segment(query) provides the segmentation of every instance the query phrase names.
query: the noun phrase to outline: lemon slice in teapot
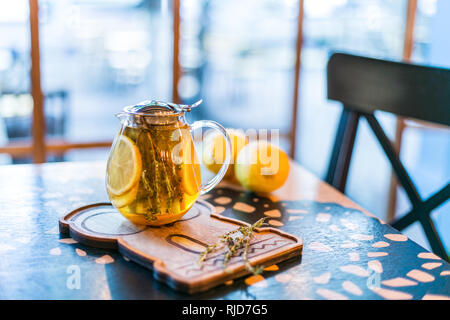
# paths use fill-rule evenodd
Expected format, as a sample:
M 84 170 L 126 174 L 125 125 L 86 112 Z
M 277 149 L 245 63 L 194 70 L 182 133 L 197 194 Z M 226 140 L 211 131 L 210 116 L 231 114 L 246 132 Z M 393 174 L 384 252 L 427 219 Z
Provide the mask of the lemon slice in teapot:
M 185 142 L 182 149 L 181 154 L 182 163 L 181 163 L 178 174 L 181 180 L 182 185 L 183 189 L 187 194 L 191 196 L 196 195 L 199 193 L 201 186 L 201 175 L 199 162 L 197 156 L 194 145 L 193 141 L 189 138 L 185 138 Z
M 136 185 L 139 181 L 142 168 L 142 162 L 140 153 L 137 147 L 132 140 L 125 136 L 121 135 L 113 148 L 115 149 L 107 165 L 108 167 L 107 187 L 109 192 L 117 196 L 122 195 Z
M 115 208 L 121 208 L 131 203 L 135 200 L 138 190 L 139 183 L 136 183 L 131 189 L 124 193 L 120 195 L 111 195 L 110 199 Z

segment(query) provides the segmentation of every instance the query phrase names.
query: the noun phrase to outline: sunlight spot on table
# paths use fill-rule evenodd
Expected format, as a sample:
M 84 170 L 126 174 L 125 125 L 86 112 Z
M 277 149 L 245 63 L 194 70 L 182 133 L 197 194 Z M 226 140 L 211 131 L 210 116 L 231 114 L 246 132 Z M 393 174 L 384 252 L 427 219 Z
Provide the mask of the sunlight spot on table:
M 280 221 L 272 219 L 271 218 L 268 222 L 268 224 L 272 225 L 270 226 L 279 227 L 284 226 L 284 224 Z
M 372 247 L 379 248 L 387 247 L 391 245 L 390 244 L 384 241 L 381 241 L 377 242 L 373 244 L 372 243 Z
M 346 266 L 341 266 L 340 269 L 341 271 L 352 274 L 362 277 L 368 277 L 369 275 L 368 271 L 360 266 L 356 265 L 348 265 Z
M 206 200 L 211 198 L 213 196 L 210 194 L 205 194 L 199 197 L 202 198 L 200 199 Z
M 372 258 L 375 257 L 381 257 L 386 256 L 389 254 L 386 252 L 369 252 L 368 251 L 367 256 Z
M 265 211 L 264 214 L 264 215 L 268 217 L 277 218 L 281 217 L 282 214 L 281 214 L 280 210 L 276 209 L 272 209 L 274 210 Z
M 228 204 L 232 202 L 232 199 L 230 197 L 226 197 L 222 196 L 223 197 L 214 198 L 216 199 L 212 200 L 220 205 L 224 205 Z
M 357 225 L 350 221 L 346 219 L 340 219 L 341 224 L 345 227 L 350 230 L 355 230 L 357 229 Z
M 109 255 L 103 255 L 103 256 L 96 259 L 95 260 L 96 263 L 99 264 L 109 264 L 114 262 L 114 259 Z
M 311 242 L 308 247 L 310 249 L 314 251 L 323 252 L 329 252 L 334 250 L 329 246 L 319 242 Z
M 377 260 L 372 260 L 368 262 L 368 267 L 372 270 L 378 273 L 382 273 L 383 272 L 383 268 L 381 262 Z
M 308 214 L 308 211 L 304 209 L 287 209 L 286 212 L 290 214 Z
M 418 258 L 425 259 L 440 260 L 442 259 L 433 253 L 429 252 L 423 252 L 418 254 Z
M 61 243 L 68 244 L 74 244 L 78 243 L 77 241 L 71 238 L 65 238 L 57 240 Z
M 346 291 L 357 296 L 361 296 L 363 293 L 363 292 L 357 285 L 350 281 L 344 281 L 342 284 L 342 288 Z
M 333 300 L 348 300 L 348 298 L 346 296 L 334 291 L 328 289 L 324 289 L 322 288 L 315 291 L 320 296 L 326 299 Z
M 414 298 L 411 294 L 399 291 L 382 288 L 376 288 L 374 287 L 369 289 L 373 290 L 372 291 L 384 298 L 390 300 L 408 300 Z
M 367 256 L 370 258 L 375 258 L 387 256 L 389 254 L 386 252 L 379 251 L 375 252 L 367 252 Z
M 292 275 L 286 273 L 284 274 L 279 274 L 275 276 L 275 280 L 280 283 L 285 283 L 289 282 L 292 278 Z
M 319 222 L 325 223 L 329 222 L 330 218 L 331 220 L 331 215 L 327 213 L 318 213 L 316 216 L 316 221 Z
M 408 240 L 407 236 L 402 234 L 385 234 L 384 237 L 390 240 L 395 241 L 403 242 Z
M 437 263 L 437 262 L 435 263 L 426 263 L 422 264 L 422 266 L 421 267 L 428 270 L 431 270 L 439 267 L 442 266 L 442 263 Z
M 77 248 L 76 247 L 75 251 L 78 256 L 83 257 L 87 255 L 87 254 L 84 250 Z
M 355 262 L 359 261 L 360 259 L 359 253 L 354 252 L 350 252 L 349 255 L 349 260 Z
M 331 273 L 329 272 L 327 272 L 323 274 L 315 277 L 313 277 L 313 281 L 318 284 L 327 284 L 329 281 L 331 277 Z
M 255 211 L 256 210 L 255 207 L 254 207 L 242 202 L 237 202 L 233 207 L 234 210 L 236 210 L 247 213 L 251 213 Z
M 400 277 L 396 277 L 398 278 L 395 278 L 387 280 L 383 280 L 381 283 L 384 285 L 391 287 L 399 287 L 414 286 L 418 284 L 417 282 L 404 278 Z
M 61 249 L 59 248 L 54 248 L 52 249 L 48 252 L 52 255 L 57 256 L 61 255 Z
M 431 294 L 427 294 L 421 299 L 424 300 L 450 300 L 450 298 L 449 296 L 439 295 Z
M 340 247 L 343 248 L 355 248 L 359 246 L 358 244 L 353 242 L 347 241 L 343 243 L 342 243 Z
M 343 230 L 341 229 L 336 225 L 333 224 L 329 226 L 329 229 L 335 232 L 338 232 Z
M 407 276 L 417 281 L 425 283 L 434 281 L 435 280 L 434 276 L 431 275 L 425 272 L 415 269 L 407 273 Z
M 367 241 L 373 240 L 374 236 L 373 235 L 357 234 L 352 234 L 354 235 L 350 235 L 350 238 L 354 240 L 358 240 Z

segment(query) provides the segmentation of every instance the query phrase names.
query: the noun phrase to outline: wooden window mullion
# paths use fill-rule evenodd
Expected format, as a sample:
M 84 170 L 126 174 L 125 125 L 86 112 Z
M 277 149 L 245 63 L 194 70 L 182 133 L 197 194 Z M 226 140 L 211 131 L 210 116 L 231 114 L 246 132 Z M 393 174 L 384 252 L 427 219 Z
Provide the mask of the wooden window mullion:
M 38 0 L 29 0 L 30 26 L 30 38 L 31 60 L 31 69 L 30 73 L 31 85 L 31 92 L 33 100 L 32 127 L 32 147 L 33 163 L 41 163 L 46 161 L 45 134 L 45 124 L 43 100 L 43 96 L 41 87 L 40 64 L 39 33 Z
M 179 62 L 180 28 L 180 0 L 173 0 L 172 4 L 173 10 L 173 64 L 172 68 L 173 68 L 172 72 L 173 76 L 172 81 L 172 102 L 176 103 L 180 103 L 182 101 L 179 101 L 178 88 L 177 88 L 179 80 L 181 76 L 181 71 Z
M 296 143 L 298 114 L 299 102 L 299 88 L 300 76 L 301 58 L 301 54 L 303 42 L 303 30 L 304 8 L 304 0 L 299 0 L 298 8 L 298 12 L 296 44 L 296 58 L 294 79 L 293 98 L 292 114 L 290 138 L 290 157 L 295 158 Z
M 405 31 L 404 35 L 402 59 L 406 62 L 410 62 L 413 50 L 414 38 L 414 32 L 415 20 L 417 9 L 417 0 L 408 0 L 406 13 L 405 26 Z M 398 184 L 393 170 L 391 173 L 389 189 L 389 196 L 387 208 L 386 219 L 388 221 L 392 220 L 395 215 L 396 202 L 397 194 L 397 186 Z M 405 120 L 401 117 L 397 117 L 396 122 L 396 129 L 394 141 L 394 148 L 398 156 L 400 153 L 402 136 L 406 125 Z

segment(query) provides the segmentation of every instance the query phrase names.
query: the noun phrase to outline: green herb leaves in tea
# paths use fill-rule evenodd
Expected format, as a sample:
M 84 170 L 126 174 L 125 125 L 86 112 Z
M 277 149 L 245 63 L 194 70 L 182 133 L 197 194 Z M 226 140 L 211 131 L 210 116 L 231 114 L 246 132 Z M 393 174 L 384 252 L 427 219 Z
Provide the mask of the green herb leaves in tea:
M 174 129 L 162 130 L 159 128 L 149 128 L 140 130 L 137 134 L 137 143 L 143 158 L 143 168 L 141 176 L 141 180 L 143 187 L 138 194 L 138 198 L 144 198 L 147 202 L 146 219 L 150 221 L 156 220 L 158 214 L 165 213 L 169 213 L 175 200 L 182 201 L 183 197 L 180 180 L 176 172 L 177 165 L 173 163 L 172 158 L 169 156 L 174 144 L 170 137 Z M 160 200 L 165 200 L 165 212 L 161 212 L 163 205 Z

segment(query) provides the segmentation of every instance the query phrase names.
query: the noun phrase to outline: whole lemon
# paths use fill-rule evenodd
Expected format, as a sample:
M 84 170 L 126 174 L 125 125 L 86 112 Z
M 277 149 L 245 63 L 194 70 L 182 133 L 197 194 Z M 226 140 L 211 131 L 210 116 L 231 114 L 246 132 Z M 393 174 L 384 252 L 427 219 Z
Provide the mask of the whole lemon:
M 285 182 L 289 173 L 289 158 L 282 150 L 266 141 L 255 141 L 248 143 L 239 153 L 235 165 L 235 176 L 243 187 L 256 192 L 269 193 L 281 187 Z
M 218 173 L 224 161 L 226 148 L 225 141 L 222 135 L 215 132 L 206 136 L 202 154 L 203 162 L 208 169 L 214 173 Z M 237 156 L 240 151 L 248 142 L 247 138 L 242 131 L 234 129 L 226 129 L 231 141 L 231 151 L 230 164 L 224 177 L 226 179 L 236 182 L 234 171 L 234 166 Z

